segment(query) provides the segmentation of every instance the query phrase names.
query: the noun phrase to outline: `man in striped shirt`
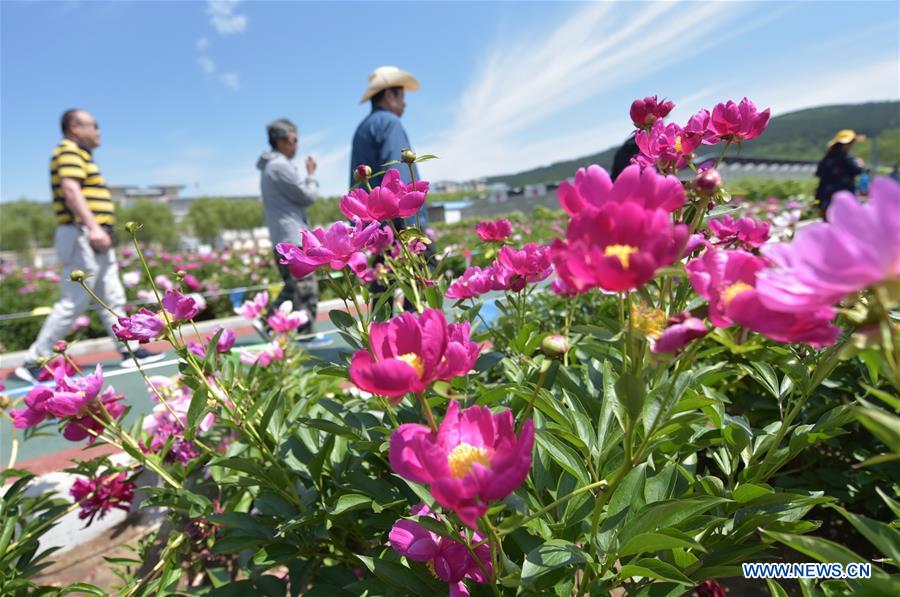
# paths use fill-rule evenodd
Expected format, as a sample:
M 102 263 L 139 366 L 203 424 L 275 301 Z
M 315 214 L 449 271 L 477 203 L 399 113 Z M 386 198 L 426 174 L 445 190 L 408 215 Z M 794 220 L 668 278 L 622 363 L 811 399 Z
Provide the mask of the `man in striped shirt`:
M 98 166 L 94 161 L 92 151 L 100 145 L 100 130 L 94 117 L 84 110 L 74 109 L 64 112 L 61 121 L 63 138 L 53 152 L 50 165 L 50 175 L 54 210 L 59 224 L 53 241 L 63 270 L 60 299 L 55 303 L 36 340 L 30 347 L 26 361 L 16 371 L 16 376 L 33 383 L 40 371 L 40 360 L 51 355 L 53 344 L 68 334 L 75 319 L 85 311 L 90 303 L 90 297 L 79 284 L 70 280 L 71 271 L 82 270 L 87 274 L 85 282 L 116 314 L 123 315 L 126 297 L 119 276 L 114 246 L 115 207 Z M 128 350 L 116 338 L 112 326 L 118 322 L 115 314 L 98 306 L 97 311 L 108 333 L 117 343 L 125 366 L 132 364 Z M 153 354 L 140 347 L 134 354 L 141 363 L 162 359 L 162 355 Z

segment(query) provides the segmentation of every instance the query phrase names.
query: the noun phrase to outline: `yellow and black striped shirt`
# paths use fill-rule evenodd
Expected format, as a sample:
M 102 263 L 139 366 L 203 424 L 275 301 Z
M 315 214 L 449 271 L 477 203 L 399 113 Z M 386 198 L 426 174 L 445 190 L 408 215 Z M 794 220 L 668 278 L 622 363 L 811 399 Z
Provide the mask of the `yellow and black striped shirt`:
M 50 175 L 54 209 L 59 224 L 66 224 L 79 221 L 66 206 L 64 195 L 61 185 L 62 178 L 71 178 L 79 181 L 88 207 L 94 215 L 98 224 L 115 224 L 115 206 L 98 166 L 94 161 L 91 152 L 78 146 L 73 140 L 63 138 L 53 151 L 50 166 Z

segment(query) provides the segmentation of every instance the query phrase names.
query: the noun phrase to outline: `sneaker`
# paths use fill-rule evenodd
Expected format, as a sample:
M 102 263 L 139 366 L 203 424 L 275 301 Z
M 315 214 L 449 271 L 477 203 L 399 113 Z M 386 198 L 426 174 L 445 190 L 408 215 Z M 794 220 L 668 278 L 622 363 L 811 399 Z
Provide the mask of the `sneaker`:
M 41 367 L 35 362 L 24 361 L 20 366 L 15 369 L 14 373 L 17 378 L 30 384 L 35 384 L 39 383 L 37 379 L 41 371 Z
M 333 338 L 329 335 L 321 333 L 317 333 L 299 339 L 298 342 L 299 346 L 305 349 L 309 350 L 327 347 L 333 344 Z
M 165 358 L 165 354 L 150 352 L 143 348 L 139 348 L 134 351 L 134 360 L 130 353 L 126 351 L 121 352 L 122 357 L 121 368 L 130 369 L 135 368 L 139 365 L 144 365 L 159 361 Z

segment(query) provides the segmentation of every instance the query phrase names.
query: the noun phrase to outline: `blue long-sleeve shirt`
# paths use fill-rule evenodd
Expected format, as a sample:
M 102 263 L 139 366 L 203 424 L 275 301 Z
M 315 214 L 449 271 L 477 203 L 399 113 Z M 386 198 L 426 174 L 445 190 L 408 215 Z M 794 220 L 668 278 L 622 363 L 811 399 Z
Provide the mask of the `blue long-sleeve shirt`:
M 412 149 L 409 139 L 398 116 L 384 108 L 376 107 L 358 126 L 353 138 L 350 168 L 350 186 L 355 185 L 354 172 L 359 165 L 369 165 L 374 173 L 383 170 L 382 165 L 390 161 L 400 160 L 402 149 Z M 388 168 L 396 168 L 405 184 L 412 182 L 407 164 L 396 164 Z M 419 223 L 424 228 L 427 223 L 426 204 L 419 210 Z M 370 184 L 374 186 L 380 183 L 381 177 L 370 178 Z M 417 166 L 413 164 L 416 181 L 421 180 Z M 405 219 L 408 225 L 415 225 L 415 217 Z

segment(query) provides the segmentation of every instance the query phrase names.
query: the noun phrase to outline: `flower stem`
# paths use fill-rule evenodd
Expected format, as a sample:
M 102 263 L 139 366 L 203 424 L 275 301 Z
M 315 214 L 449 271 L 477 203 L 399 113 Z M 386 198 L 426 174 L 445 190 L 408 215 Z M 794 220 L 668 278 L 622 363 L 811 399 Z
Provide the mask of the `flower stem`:
M 525 409 L 520 416 L 519 432 L 527 417 L 531 413 L 538 394 L 544 383 L 550 367 L 542 367 L 533 393 Z
M 432 410 L 425 397 L 423 392 L 422 394 L 421 392 L 416 394 L 416 396 L 421 405 L 429 424 L 429 426 L 434 433 L 438 433 L 438 427 L 435 421 L 434 416 Z

